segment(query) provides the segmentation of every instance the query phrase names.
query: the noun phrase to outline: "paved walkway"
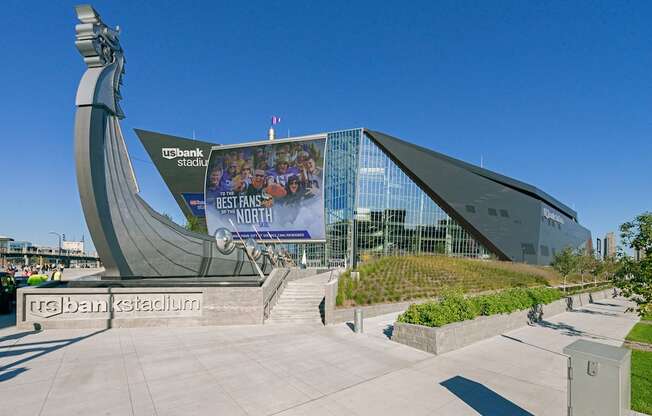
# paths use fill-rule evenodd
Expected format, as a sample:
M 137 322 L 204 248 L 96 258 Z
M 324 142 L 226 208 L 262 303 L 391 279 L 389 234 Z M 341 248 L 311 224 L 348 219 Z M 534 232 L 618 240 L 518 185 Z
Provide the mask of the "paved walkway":
M 24 415 L 280 415 L 564 415 L 566 403 L 565 357 L 559 354 L 564 346 L 581 336 L 618 345 L 637 319 L 624 311 L 626 303 L 621 300 L 607 300 L 578 311 L 561 314 L 539 326 L 525 327 L 441 356 L 435 356 L 389 341 L 387 337 L 393 317 L 389 315 L 365 320 L 365 335 L 355 335 L 346 324 L 332 327 L 281 325 L 222 327 L 117 329 L 102 331 L 80 330 L 52 330 L 41 332 L 19 332 L 14 328 L 0 329 L 0 406 L 2 413 L 15 416 Z

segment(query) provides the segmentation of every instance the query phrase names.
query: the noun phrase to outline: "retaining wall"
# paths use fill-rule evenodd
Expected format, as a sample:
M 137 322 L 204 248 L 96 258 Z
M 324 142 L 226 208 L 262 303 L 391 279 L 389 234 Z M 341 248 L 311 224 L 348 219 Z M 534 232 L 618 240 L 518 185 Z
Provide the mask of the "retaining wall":
M 471 344 L 523 326 L 529 323 L 562 313 L 574 307 L 585 306 L 591 301 L 613 297 L 614 293 L 612 288 L 591 293 L 579 294 L 558 300 L 547 305 L 543 305 L 540 310 L 531 310 L 519 311 L 508 314 L 502 314 L 478 317 L 472 320 L 453 323 L 440 327 L 429 327 L 399 322 L 395 321 L 391 340 L 434 354 L 440 354 L 458 349 Z
M 338 289 L 338 279 L 334 279 L 325 286 L 324 311 L 324 324 L 329 325 L 341 323 L 349 321 L 353 321 L 355 308 L 336 308 L 336 300 Z M 404 302 L 379 304 L 375 305 L 363 306 L 363 317 L 368 318 L 396 312 L 401 312 L 416 301 L 413 300 Z

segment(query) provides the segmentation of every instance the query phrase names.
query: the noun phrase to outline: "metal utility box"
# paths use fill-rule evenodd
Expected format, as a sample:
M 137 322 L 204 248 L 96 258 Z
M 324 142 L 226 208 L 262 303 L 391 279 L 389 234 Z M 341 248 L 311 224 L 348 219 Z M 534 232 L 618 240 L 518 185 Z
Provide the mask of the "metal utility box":
M 568 416 L 630 416 L 630 377 L 631 351 L 627 349 L 585 340 L 578 340 L 564 348 L 563 353 L 569 356 L 568 363 Z

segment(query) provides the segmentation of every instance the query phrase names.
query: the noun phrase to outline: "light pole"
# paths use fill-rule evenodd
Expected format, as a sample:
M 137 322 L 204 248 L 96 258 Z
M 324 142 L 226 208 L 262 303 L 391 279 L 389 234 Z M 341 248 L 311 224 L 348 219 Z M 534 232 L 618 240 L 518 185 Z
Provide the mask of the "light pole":
M 61 234 L 60 234 L 56 232 L 49 232 L 49 234 L 52 234 L 58 236 L 58 262 L 60 265 L 61 261 L 61 241 L 62 237 Z

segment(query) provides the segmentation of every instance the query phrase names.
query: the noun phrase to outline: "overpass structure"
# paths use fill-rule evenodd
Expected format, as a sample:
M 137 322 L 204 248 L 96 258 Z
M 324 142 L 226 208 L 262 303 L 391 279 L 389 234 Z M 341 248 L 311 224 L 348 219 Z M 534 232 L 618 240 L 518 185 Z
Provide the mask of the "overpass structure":
M 29 265 L 59 264 L 63 264 L 67 267 L 74 263 L 88 265 L 92 267 L 100 267 L 101 262 L 99 257 L 93 255 L 61 249 L 45 247 L 29 247 L 21 249 L 12 249 L 4 248 L 0 249 L 0 267 L 6 267 L 9 263 Z

